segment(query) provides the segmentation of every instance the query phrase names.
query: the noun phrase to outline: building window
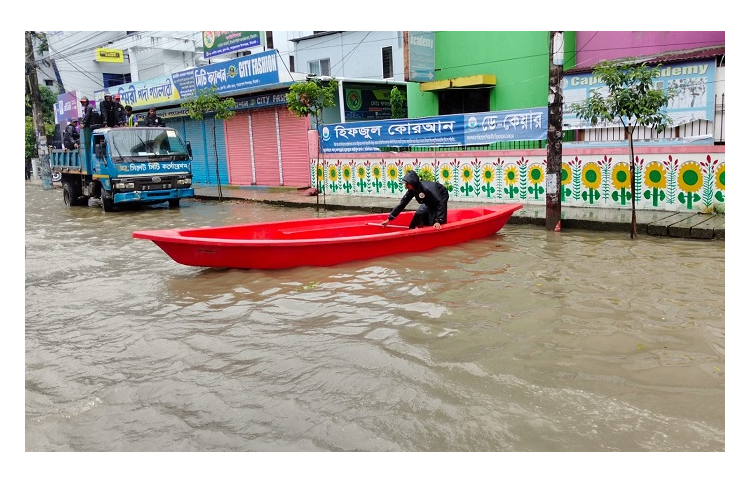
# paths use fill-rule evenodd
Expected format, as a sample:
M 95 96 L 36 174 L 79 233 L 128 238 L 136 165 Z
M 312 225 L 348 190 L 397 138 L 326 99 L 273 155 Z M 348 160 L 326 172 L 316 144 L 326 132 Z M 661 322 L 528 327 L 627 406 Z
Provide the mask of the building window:
M 105 89 L 111 87 L 123 84 L 131 83 L 131 73 L 123 74 L 113 74 L 103 73 L 103 86 Z
M 393 61 L 392 48 L 393 47 L 390 46 L 382 48 L 382 54 L 383 76 L 384 79 L 393 78 Z
M 295 72 L 295 60 L 293 55 L 290 55 L 289 58 L 290 70 L 291 72 Z
M 308 62 L 308 73 L 318 76 L 330 76 L 330 59 L 323 59 L 319 60 L 313 61 Z
M 49 87 L 53 87 L 54 85 L 54 81 L 49 79 L 44 81 L 45 82 L 45 86 Z
M 272 31 L 266 31 L 266 48 L 268 49 L 272 49 L 274 48 Z

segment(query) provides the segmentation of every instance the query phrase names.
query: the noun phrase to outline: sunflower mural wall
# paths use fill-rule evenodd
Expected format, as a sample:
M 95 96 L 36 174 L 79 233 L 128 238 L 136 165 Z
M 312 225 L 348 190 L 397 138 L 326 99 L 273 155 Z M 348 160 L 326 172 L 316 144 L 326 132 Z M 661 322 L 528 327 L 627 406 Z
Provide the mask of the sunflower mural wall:
M 451 200 L 490 203 L 518 203 L 546 206 L 546 149 L 491 152 L 451 152 L 421 154 L 409 153 L 410 158 L 401 158 L 398 153 L 378 153 L 377 159 L 368 154 L 357 154 L 344 160 L 328 159 L 319 166 L 314 159 L 310 163 L 311 179 L 332 194 L 399 197 L 403 194 L 402 178 L 406 171 L 428 169 L 440 183 L 451 185 Z M 635 209 L 685 212 L 723 209 L 726 199 L 725 168 L 724 153 L 716 149 L 710 150 L 702 151 L 681 149 L 671 153 L 639 153 L 635 158 Z M 606 153 L 564 155 L 561 165 L 561 200 L 564 207 L 593 207 L 630 209 L 632 203 L 630 162 L 628 151 L 611 149 Z

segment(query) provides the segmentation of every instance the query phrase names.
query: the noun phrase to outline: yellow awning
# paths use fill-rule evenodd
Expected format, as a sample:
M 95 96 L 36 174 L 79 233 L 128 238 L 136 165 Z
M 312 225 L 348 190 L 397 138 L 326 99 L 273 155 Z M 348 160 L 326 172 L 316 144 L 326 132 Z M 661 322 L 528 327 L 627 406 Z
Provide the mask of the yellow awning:
M 492 87 L 496 85 L 496 75 L 482 74 L 471 76 L 454 78 L 445 80 L 434 81 L 422 83 L 419 88 L 423 92 L 437 91 L 455 88 L 465 88 Z

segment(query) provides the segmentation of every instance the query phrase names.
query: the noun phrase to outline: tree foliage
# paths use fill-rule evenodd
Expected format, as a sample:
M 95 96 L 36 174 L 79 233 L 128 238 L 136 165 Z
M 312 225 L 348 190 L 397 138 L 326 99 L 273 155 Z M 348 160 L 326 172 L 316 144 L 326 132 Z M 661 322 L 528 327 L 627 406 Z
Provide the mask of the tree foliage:
M 626 131 L 629 144 L 632 215 L 631 228 L 631 238 L 636 237 L 635 182 L 636 184 L 633 139 L 633 133 L 637 126 L 654 128 L 660 134 L 673 122 L 664 110 L 670 100 L 676 93 L 672 88 L 667 91 L 654 88 L 654 79 L 659 76 L 658 64 L 655 68 L 647 67 L 645 63 L 638 65 L 630 63 L 620 63 L 612 61 L 603 61 L 594 66 L 593 78 L 605 84 L 607 88 L 605 92 L 598 90 L 592 90 L 588 99 L 581 103 L 572 103 L 571 107 L 577 117 L 586 120 L 595 125 L 601 122 L 608 124 L 620 122 Z
M 202 120 L 208 114 L 213 113 L 213 118 L 224 120 L 229 119 L 236 114 L 232 109 L 237 105 L 232 97 L 223 99 L 218 96 L 218 90 L 215 85 L 210 88 L 200 90 L 197 96 L 181 104 L 182 108 L 187 109 L 189 118 L 197 120 Z
M 45 86 L 39 86 L 39 93 L 42 101 L 41 108 L 44 125 L 45 133 L 48 139 L 48 144 L 50 144 L 55 132 L 55 128 L 54 105 L 57 100 L 57 94 L 49 88 Z M 38 156 L 35 124 L 33 120 L 33 111 L 30 93 L 26 91 L 25 100 L 25 156 L 27 160 Z
M 319 125 L 323 108 L 334 107 L 338 85 L 336 81 L 331 79 L 326 86 L 318 79 L 312 79 L 305 82 L 295 83 L 290 87 L 286 97 L 288 110 L 293 114 L 299 117 L 313 116 Z
M 390 93 L 391 118 L 395 119 L 407 117 L 406 99 L 396 85 L 394 86 Z

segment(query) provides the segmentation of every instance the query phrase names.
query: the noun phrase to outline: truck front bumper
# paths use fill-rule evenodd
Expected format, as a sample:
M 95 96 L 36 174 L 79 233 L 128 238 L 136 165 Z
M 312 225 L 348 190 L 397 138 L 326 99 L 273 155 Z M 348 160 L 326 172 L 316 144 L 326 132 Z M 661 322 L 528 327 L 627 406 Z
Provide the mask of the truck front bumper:
M 147 191 L 138 191 L 118 193 L 114 193 L 114 203 L 141 202 L 154 202 L 167 201 L 171 199 L 176 199 L 190 197 L 194 196 L 194 188 L 182 188 L 180 189 L 159 190 Z

